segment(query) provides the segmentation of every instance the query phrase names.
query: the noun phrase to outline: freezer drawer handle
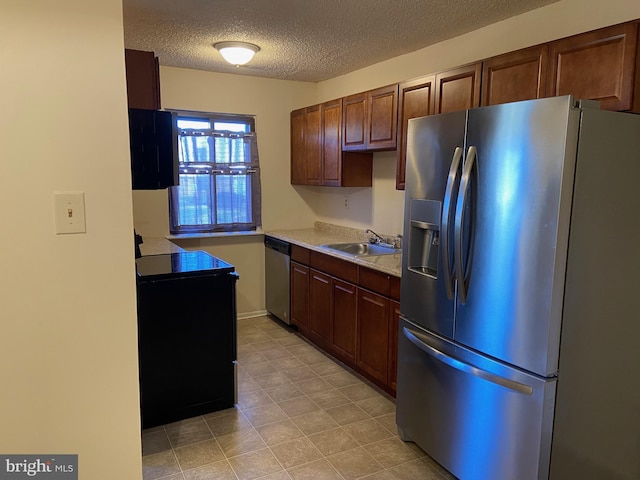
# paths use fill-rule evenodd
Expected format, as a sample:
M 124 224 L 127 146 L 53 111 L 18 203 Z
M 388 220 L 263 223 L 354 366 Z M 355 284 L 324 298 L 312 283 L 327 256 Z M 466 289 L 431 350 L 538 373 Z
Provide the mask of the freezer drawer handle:
M 441 227 L 441 239 L 440 243 L 442 251 L 444 278 L 447 296 L 450 300 L 454 298 L 454 284 L 453 265 L 450 264 L 450 254 L 449 249 L 450 245 L 449 234 L 449 225 L 453 211 L 454 202 L 452 200 L 457 179 L 463 150 L 459 147 L 456 147 L 450 168 L 446 187 L 442 212 Z
M 419 333 L 411 330 L 403 326 L 403 333 L 408 340 L 427 354 L 440 361 L 452 367 L 461 371 L 483 379 L 522 394 L 532 395 L 533 391 L 532 387 L 505 378 L 463 362 L 448 355 L 427 344 L 421 337 L 424 337 Z

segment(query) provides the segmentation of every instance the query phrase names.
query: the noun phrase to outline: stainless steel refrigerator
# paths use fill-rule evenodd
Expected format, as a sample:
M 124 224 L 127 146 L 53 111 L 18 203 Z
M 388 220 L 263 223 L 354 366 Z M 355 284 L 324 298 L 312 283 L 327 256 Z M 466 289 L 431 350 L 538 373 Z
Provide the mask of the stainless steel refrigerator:
M 602 111 L 592 102 L 577 102 L 571 97 L 558 97 L 482 108 L 410 120 L 408 136 L 397 397 L 397 423 L 401 439 L 414 442 L 461 480 L 595 479 L 632 480 L 640 479 L 640 141 L 640 116 Z

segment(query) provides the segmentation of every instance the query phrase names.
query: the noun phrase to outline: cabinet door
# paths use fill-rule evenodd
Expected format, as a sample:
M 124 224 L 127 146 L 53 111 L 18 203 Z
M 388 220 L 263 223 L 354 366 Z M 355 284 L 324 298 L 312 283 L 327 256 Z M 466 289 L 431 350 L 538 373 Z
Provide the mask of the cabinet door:
M 322 180 L 322 131 L 321 108 L 320 104 L 306 108 L 305 117 L 304 143 L 305 159 L 305 185 L 320 185 Z
M 332 283 L 333 302 L 332 323 L 332 343 L 335 355 L 348 362 L 355 362 L 356 349 L 357 323 L 357 288 L 355 285 L 341 281 L 333 278 Z
M 159 81 L 159 70 L 158 61 L 153 52 L 125 49 L 125 60 L 128 108 L 159 110 L 161 107 Z
M 637 23 L 627 23 L 559 40 L 550 44 L 550 72 L 547 90 L 548 96 L 566 95 L 570 94 L 579 99 L 599 100 L 603 109 L 620 111 L 632 109 L 633 87 L 637 37 Z
M 482 106 L 493 105 L 524 100 L 536 99 L 545 97 L 547 79 L 548 45 L 541 45 L 509 53 L 492 58 L 483 62 L 482 83 L 482 95 L 481 102 Z
M 435 113 L 439 114 L 444 113 L 463 110 L 480 106 L 480 84 L 482 69 L 482 63 L 478 63 L 461 67 L 450 71 L 438 73 L 436 76 L 436 94 Z
M 406 156 L 407 138 L 407 129 L 409 119 L 433 114 L 435 101 L 435 75 L 400 84 L 399 89 L 399 104 L 398 109 L 399 125 L 396 173 L 396 189 L 404 190 L 405 186 Z
M 331 342 L 331 326 L 332 298 L 331 277 L 311 268 L 310 270 L 309 293 L 310 298 L 309 305 L 309 338 L 320 346 L 329 350 Z
M 391 150 L 396 148 L 397 132 L 397 109 L 398 85 L 395 84 L 367 92 L 367 118 L 368 124 L 366 129 L 367 135 L 367 142 L 366 146 L 367 150 Z
M 178 184 L 178 170 L 177 133 L 175 115 L 170 112 L 144 109 L 133 109 L 129 110 L 129 122 L 132 186 L 134 190 L 162 189 Z
M 292 261 L 290 268 L 290 301 L 291 305 L 290 312 L 291 320 L 292 324 L 296 325 L 301 333 L 306 335 L 308 330 L 309 320 L 309 267 Z
M 342 158 L 341 131 L 342 109 L 342 99 L 332 101 L 322 104 L 322 153 L 323 157 L 322 162 L 322 185 L 331 186 L 341 186 L 341 168 Z
M 357 352 L 356 363 L 358 367 L 385 385 L 388 379 L 389 325 L 389 299 L 362 289 L 358 289 L 358 323 Z
M 291 147 L 290 155 L 291 157 L 291 184 L 300 185 L 305 183 L 305 151 L 304 142 L 305 120 L 305 113 L 306 109 L 302 108 L 291 112 L 290 119 L 291 139 L 290 137 Z
M 395 392 L 397 389 L 397 373 L 398 351 L 398 334 L 400 311 L 400 306 L 399 302 L 391 301 L 390 306 L 389 332 L 388 381 L 389 387 Z
M 367 134 L 366 130 L 367 120 L 367 96 L 366 91 L 343 98 L 342 139 L 342 148 L 344 151 L 365 150 Z

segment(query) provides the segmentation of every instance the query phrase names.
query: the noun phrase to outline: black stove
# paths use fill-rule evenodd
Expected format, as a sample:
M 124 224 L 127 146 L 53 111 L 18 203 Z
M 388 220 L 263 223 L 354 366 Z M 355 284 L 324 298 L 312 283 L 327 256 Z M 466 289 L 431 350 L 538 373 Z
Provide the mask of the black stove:
M 135 260 L 138 280 L 153 280 L 157 279 L 193 276 L 208 274 L 226 274 L 234 271 L 234 266 L 220 259 L 202 251 L 192 251 L 176 253 L 144 256 Z

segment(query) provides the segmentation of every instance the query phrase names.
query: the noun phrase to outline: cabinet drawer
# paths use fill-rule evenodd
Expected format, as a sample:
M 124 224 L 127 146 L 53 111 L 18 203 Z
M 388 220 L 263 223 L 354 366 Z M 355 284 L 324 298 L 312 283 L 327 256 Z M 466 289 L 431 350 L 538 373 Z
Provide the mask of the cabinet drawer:
M 385 273 L 360 266 L 359 265 L 358 285 L 364 288 L 388 297 L 390 294 L 390 276 Z
M 300 263 L 305 265 L 309 265 L 310 261 L 309 262 L 310 254 L 310 250 L 306 249 L 306 248 L 295 245 L 292 244 L 290 254 L 291 260 L 296 261 Z
M 356 264 L 327 255 L 314 251 L 310 251 L 310 266 L 314 268 L 349 282 L 356 283 L 358 275 L 358 267 Z

